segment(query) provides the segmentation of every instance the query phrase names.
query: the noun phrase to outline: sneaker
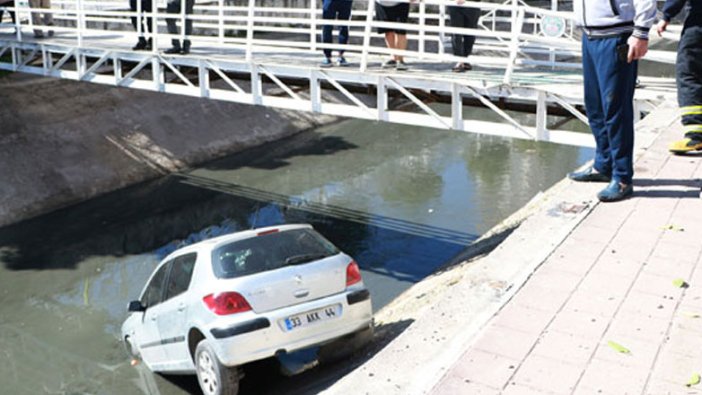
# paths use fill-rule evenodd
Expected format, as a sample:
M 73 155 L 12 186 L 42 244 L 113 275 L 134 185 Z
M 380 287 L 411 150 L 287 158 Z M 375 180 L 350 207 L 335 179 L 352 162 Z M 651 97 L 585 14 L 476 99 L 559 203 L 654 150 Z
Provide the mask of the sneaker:
M 684 139 L 673 142 L 669 145 L 669 152 L 676 154 L 681 154 L 693 151 L 698 151 L 702 150 L 702 139 L 692 139 L 686 136 Z
M 408 68 L 407 64 L 402 61 L 398 61 L 396 64 L 396 70 L 401 71 L 407 70 Z
M 320 63 L 320 67 L 325 68 L 329 68 L 333 66 L 333 63 L 330 58 L 326 58 Z
M 625 184 L 621 183 L 617 180 L 612 180 L 605 189 L 601 190 L 597 195 L 598 199 L 602 202 L 613 202 L 623 200 L 629 197 L 633 194 L 633 186 L 630 184 Z
M 592 166 L 586 169 L 578 172 L 573 172 L 568 174 L 568 178 L 574 181 L 579 182 L 611 182 L 611 176 L 601 173 L 597 172 Z
M 452 71 L 458 73 L 466 71 L 465 64 L 463 63 L 457 63 L 453 66 Z
M 397 63 L 394 59 L 391 59 L 384 62 L 381 67 L 384 69 L 386 69 L 396 67 Z
M 190 48 L 188 47 L 183 47 L 180 52 L 180 54 L 185 55 L 189 54 L 190 52 Z
M 348 62 L 347 61 L 343 56 L 339 56 L 336 61 L 336 65 L 341 67 L 348 66 Z

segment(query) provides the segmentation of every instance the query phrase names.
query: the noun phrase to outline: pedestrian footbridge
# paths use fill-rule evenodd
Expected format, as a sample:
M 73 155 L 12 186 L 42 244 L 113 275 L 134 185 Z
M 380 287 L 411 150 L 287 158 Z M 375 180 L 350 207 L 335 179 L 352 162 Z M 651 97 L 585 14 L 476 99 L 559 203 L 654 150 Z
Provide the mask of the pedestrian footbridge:
M 166 14 L 166 1 L 154 0 L 153 11 L 143 11 L 141 3 L 131 12 L 128 0 L 53 0 L 51 9 L 30 8 L 26 0 L 17 0 L 11 9 L 18 16 L 13 23 L 6 12 L 0 24 L 0 69 L 101 84 L 348 117 L 593 147 L 590 134 L 558 129 L 563 122 L 554 123 L 549 115 L 557 114 L 587 122 L 582 110 L 582 81 L 579 68 L 579 34 L 568 11 L 558 10 L 568 3 L 554 0 L 540 8 L 517 0 L 508 0 L 504 3 L 466 2 L 459 6 L 479 8 L 482 14 L 476 29 L 449 27 L 446 8 L 457 3 L 440 0 L 423 0 L 412 3 L 409 23 L 403 24 L 374 21 L 374 1 L 354 0 L 351 21 L 323 20 L 320 5 L 311 0 L 197 0 L 192 14 Z M 645 113 L 676 93 L 672 78 L 641 76 L 635 100 L 638 115 Z M 474 69 L 464 73 L 451 72 L 451 65 L 463 59 L 451 55 L 450 37 L 453 33 L 477 36 L 474 54 L 468 59 Z M 185 35 L 166 34 L 166 18 L 176 18 L 180 28 L 187 19 L 193 21 L 192 48 L 188 55 L 165 55 L 172 38 L 185 39 Z M 387 49 L 376 27 L 401 27 L 408 31 L 409 47 L 403 51 Z M 323 25 L 350 26 L 350 39 L 347 45 L 325 44 L 319 39 Z M 343 67 L 320 68 L 323 48 L 344 49 L 350 65 Z M 491 121 L 464 117 L 465 105 L 483 105 L 498 115 Z M 404 71 L 383 69 L 380 64 L 392 54 L 404 55 L 411 69 Z M 675 62 L 675 52 L 651 49 L 646 61 L 663 65 Z M 130 18 L 139 16 L 150 20 L 157 29 L 153 32 L 132 29 Z M 33 25 L 32 13 L 51 13 L 54 26 Z M 532 122 L 517 122 L 508 109 L 532 110 Z M 139 36 L 153 40 L 150 51 L 131 50 Z M 34 38 L 34 31 L 44 32 L 44 38 Z M 675 33 L 663 38 L 675 41 Z

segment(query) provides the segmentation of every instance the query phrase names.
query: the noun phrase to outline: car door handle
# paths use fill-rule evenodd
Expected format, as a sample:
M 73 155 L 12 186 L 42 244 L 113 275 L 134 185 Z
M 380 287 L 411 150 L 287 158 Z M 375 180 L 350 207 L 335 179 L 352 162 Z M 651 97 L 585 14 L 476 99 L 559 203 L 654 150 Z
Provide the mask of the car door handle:
M 156 321 L 157 319 L 157 315 L 151 315 L 151 317 L 150 317 L 152 321 Z
M 184 311 L 186 307 L 185 304 L 179 304 L 177 308 L 177 309 L 179 312 L 183 312 Z
M 305 297 L 309 295 L 309 289 L 302 289 L 294 292 L 294 296 L 298 298 L 300 298 Z

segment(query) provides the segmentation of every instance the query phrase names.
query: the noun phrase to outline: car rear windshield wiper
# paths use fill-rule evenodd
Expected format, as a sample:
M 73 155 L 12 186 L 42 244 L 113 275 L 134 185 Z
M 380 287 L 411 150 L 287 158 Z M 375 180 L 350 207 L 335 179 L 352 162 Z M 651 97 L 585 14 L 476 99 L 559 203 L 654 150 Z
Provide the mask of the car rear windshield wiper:
M 323 253 L 312 253 L 308 254 L 303 254 L 291 256 L 285 259 L 284 264 L 287 265 L 292 265 L 304 263 L 324 258 L 330 255 L 329 254 Z

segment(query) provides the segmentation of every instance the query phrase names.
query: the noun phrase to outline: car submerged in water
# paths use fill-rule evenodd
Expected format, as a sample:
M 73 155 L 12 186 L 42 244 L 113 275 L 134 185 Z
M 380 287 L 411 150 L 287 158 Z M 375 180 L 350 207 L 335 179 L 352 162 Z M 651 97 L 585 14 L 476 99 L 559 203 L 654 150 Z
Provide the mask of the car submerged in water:
M 122 326 L 122 339 L 131 355 L 142 360 L 151 371 L 167 374 L 196 374 L 202 391 L 208 395 L 228 395 L 238 393 L 240 375 L 239 365 L 315 346 L 337 346 L 339 342 L 355 344 L 355 349 L 372 338 L 373 325 L 370 294 L 364 285 L 357 263 L 308 225 L 284 225 L 244 231 L 203 241 L 180 249 L 167 256 L 155 269 L 143 290 L 139 300 L 130 302 L 128 308 L 130 314 Z

